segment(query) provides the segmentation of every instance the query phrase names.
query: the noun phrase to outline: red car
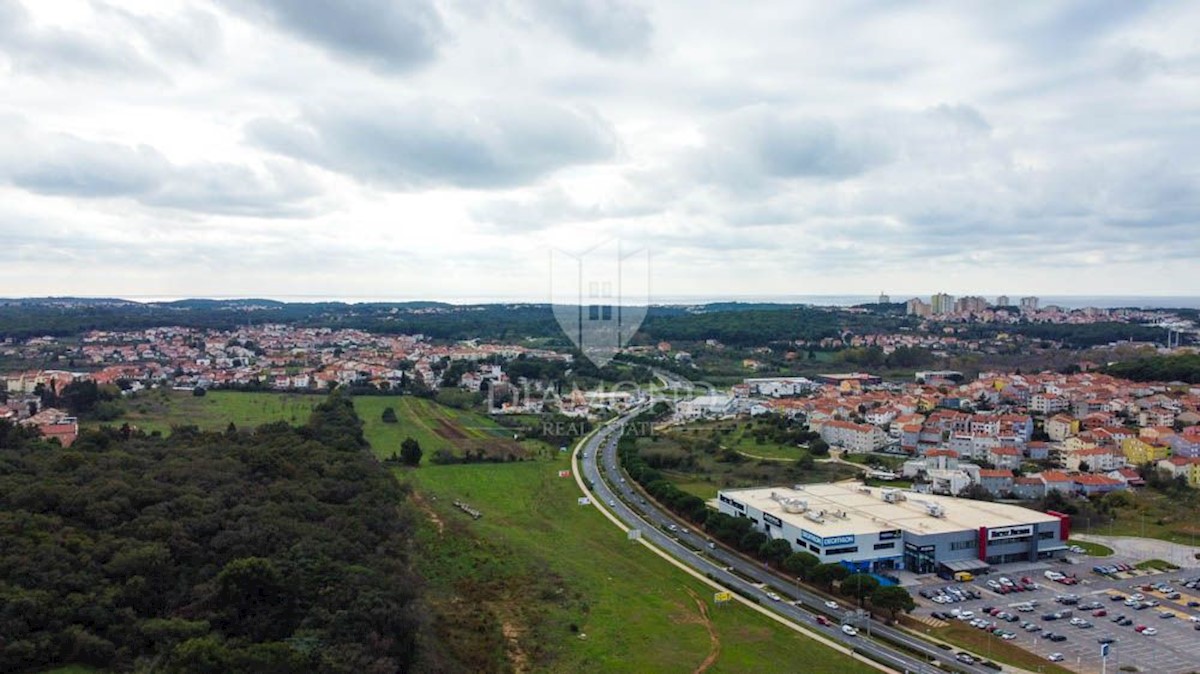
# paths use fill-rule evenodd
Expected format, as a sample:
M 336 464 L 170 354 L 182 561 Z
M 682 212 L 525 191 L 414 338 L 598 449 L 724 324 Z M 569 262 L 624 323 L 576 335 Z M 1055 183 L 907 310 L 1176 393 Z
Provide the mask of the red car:
M 1146 628 L 1146 626 L 1144 625 L 1139 625 L 1135 626 L 1134 630 L 1139 633 L 1143 632 Z
M 1107 615 L 1107 611 L 1103 609 L 1099 609 L 1095 611 L 1091 614 L 1095 617 L 1103 617 Z
M 828 618 L 822 615 L 816 616 L 816 620 L 820 625 L 825 626 L 829 626 L 831 623 Z

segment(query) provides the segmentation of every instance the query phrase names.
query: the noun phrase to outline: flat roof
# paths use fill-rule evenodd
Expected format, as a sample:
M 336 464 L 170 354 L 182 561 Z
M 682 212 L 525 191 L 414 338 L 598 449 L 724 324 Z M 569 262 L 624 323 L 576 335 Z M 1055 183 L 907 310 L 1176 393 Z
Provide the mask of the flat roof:
M 727 490 L 719 492 L 774 516 L 792 525 L 824 537 L 848 534 L 866 534 L 899 529 L 918 535 L 976 531 L 981 527 L 998 528 L 1020 525 L 1059 522 L 1057 517 L 1019 506 L 936 495 L 922 494 L 909 490 L 869 487 L 859 482 L 834 483 Z M 807 503 L 806 512 L 786 512 L 783 502 L 786 498 Z M 904 499 L 889 503 L 882 499 L 887 490 L 903 495 Z M 821 523 L 810 520 L 805 513 L 825 511 Z M 939 506 L 944 516 L 930 516 L 928 504 Z

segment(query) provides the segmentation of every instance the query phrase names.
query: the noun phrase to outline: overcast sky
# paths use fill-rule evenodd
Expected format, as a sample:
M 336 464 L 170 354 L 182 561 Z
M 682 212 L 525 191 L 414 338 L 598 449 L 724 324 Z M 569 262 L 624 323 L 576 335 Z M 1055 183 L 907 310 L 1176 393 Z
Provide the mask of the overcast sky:
M 741 2 L 602 0 L 217 0 L 0 0 L 0 295 L 459 297 L 547 298 L 551 250 L 578 252 L 613 238 L 650 250 L 652 294 L 662 296 L 908 293 L 1200 295 L 1200 3 L 1104 2 L 1051 3 Z

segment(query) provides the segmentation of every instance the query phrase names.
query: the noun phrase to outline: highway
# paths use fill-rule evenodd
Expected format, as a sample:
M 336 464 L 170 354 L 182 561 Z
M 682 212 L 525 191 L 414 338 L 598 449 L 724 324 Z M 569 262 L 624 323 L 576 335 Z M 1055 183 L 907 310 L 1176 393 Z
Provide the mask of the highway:
M 658 507 L 653 500 L 643 498 L 624 477 L 618 466 L 616 443 L 629 419 L 642 410 L 637 409 L 602 427 L 576 449 L 580 474 L 593 485 L 592 496 L 629 527 L 639 529 L 643 538 L 688 566 L 713 578 L 723 586 L 747 596 L 760 597 L 760 605 L 795 622 L 808 625 L 828 638 L 898 671 L 930 674 L 941 671 L 968 672 L 972 674 L 994 674 L 997 670 L 962 663 L 956 660 L 953 651 L 947 651 L 880 622 L 855 617 L 847 621 L 862 626 L 859 636 L 845 635 L 838 625 L 850 610 L 840 602 L 837 610 L 825 608 L 826 598 L 801 588 L 794 582 L 786 583 L 763 567 L 717 545 L 710 548 L 706 536 Z M 760 587 L 744 578 L 772 586 L 777 592 L 795 597 L 797 601 L 771 601 Z M 815 622 L 818 614 L 831 616 L 832 626 L 822 627 Z

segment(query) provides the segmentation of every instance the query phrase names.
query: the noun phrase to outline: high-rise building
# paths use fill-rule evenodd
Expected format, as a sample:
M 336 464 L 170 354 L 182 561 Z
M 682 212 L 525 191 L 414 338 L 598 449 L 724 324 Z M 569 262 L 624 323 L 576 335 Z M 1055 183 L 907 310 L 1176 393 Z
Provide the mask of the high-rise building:
M 1028 297 L 1024 297 L 1020 299 L 1020 310 L 1023 312 L 1037 312 L 1039 305 L 1039 298 L 1035 296 L 1030 296 Z
M 975 296 L 967 296 L 959 299 L 955 302 L 954 311 L 960 314 L 979 314 L 987 310 L 989 305 L 984 298 Z
M 1005 307 L 1010 306 L 1009 296 L 1005 295 L 998 296 L 995 304 L 999 307 Z
M 943 293 L 939 293 L 931 296 L 931 310 L 934 315 L 942 315 L 951 313 L 953 311 L 955 298 L 953 296 Z
M 918 298 L 912 298 L 906 302 L 906 314 L 921 317 L 928 317 L 931 312 L 931 308 L 929 304 Z

